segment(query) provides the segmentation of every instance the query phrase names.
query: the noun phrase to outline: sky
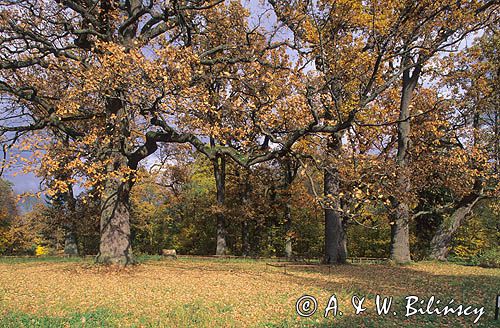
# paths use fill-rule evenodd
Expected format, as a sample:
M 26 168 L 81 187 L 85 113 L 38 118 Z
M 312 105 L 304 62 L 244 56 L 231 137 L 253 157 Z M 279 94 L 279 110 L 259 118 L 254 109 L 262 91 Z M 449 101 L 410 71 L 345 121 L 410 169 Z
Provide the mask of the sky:
M 40 181 L 37 177 L 32 174 L 19 174 L 15 176 L 11 174 L 4 174 L 3 178 L 13 184 L 13 189 L 16 194 L 21 194 L 25 192 L 31 192 L 35 193 L 40 190 Z

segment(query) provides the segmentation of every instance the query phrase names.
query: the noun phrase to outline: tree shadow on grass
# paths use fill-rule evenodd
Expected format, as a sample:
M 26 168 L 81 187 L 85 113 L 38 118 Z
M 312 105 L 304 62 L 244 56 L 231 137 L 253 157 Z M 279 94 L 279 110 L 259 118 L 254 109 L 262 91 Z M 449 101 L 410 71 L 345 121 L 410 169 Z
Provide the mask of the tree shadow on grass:
M 363 296 L 372 301 L 371 307 L 367 309 L 368 315 L 337 317 L 334 322 L 323 319 L 319 312 L 324 311 L 329 299 L 318 300 L 318 313 L 313 317 L 320 322 L 312 321 L 298 324 L 299 326 L 322 327 L 331 327 L 333 322 L 338 327 L 382 327 L 396 325 L 403 327 L 471 327 L 477 315 L 473 314 L 467 317 L 448 314 L 448 316 L 424 315 L 419 314 L 406 318 L 406 297 L 413 295 L 424 301 L 423 305 L 418 305 L 425 310 L 429 299 L 432 295 L 441 302 L 439 306 L 440 310 L 453 299 L 452 307 L 456 308 L 459 304 L 476 308 L 484 307 L 484 313 L 479 320 L 477 327 L 500 327 L 500 321 L 494 321 L 495 305 L 496 298 L 500 291 L 500 269 L 477 269 L 482 271 L 473 273 L 441 274 L 442 270 L 432 273 L 414 265 L 401 266 L 381 265 L 344 265 L 330 268 L 326 267 L 288 269 L 287 275 L 290 282 L 297 284 L 322 290 L 331 295 L 338 293 Z M 377 316 L 373 301 L 377 294 L 383 297 L 393 297 L 394 306 L 388 316 Z M 462 267 L 454 265 L 448 268 L 467 271 Z M 442 269 L 446 264 L 428 263 Z M 291 323 L 285 322 L 275 327 L 287 327 Z M 393 308 L 397 313 L 397 317 L 392 314 Z M 437 308 L 435 302 L 431 309 Z M 344 305 L 352 308 L 351 304 Z
M 356 327 L 383 327 L 390 326 L 413 327 L 444 327 L 471 326 L 477 315 L 473 314 L 467 317 L 450 314 L 446 316 L 428 315 L 415 315 L 406 319 L 406 296 L 413 295 L 424 301 L 424 310 L 429 298 L 434 295 L 441 302 L 440 309 L 454 299 L 453 307 L 460 305 L 485 308 L 477 326 L 482 327 L 500 327 L 499 322 L 493 321 L 496 295 L 500 293 L 500 270 L 465 267 L 456 265 L 433 263 L 413 264 L 404 266 L 384 265 L 350 265 L 334 266 L 329 269 L 327 266 L 288 267 L 285 275 L 283 268 L 267 267 L 261 263 L 257 267 L 251 264 L 241 265 L 229 261 L 222 263 L 192 263 L 171 262 L 166 265 L 169 269 L 183 271 L 217 272 L 242 276 L 247 275 L 256 276 L 269 282 L 276 281 L 277 276 L 289 283 L 303 288 L 304 295 L 313 290 L 323 291 L 323 296 L 337 294 L 349 298 L 353 295 L 366 296 L 371 303 L 368 315 L 355 316 L 350 314 L 343 317 L 337 317 L 334 321 L 324 319 L 320 313 L 326 306 L 328 299 L 318 299 L 318 311 L 311 320 L 293 321 L 284 321 L 278 324 L 270 323 L 264 326 L 275 327 L 294 327 L 298 326 L 323 327 L 335 326 Z M 377 317 L 373 303 L 377 294 L 383 297 L 393 297 L 394 310 L 399 314 L 394 316 L 391 309 L 390 315 Z M 341 305 L 353 308 L 350 303 Z M 296 295 L 297 299 L 303 295 Z

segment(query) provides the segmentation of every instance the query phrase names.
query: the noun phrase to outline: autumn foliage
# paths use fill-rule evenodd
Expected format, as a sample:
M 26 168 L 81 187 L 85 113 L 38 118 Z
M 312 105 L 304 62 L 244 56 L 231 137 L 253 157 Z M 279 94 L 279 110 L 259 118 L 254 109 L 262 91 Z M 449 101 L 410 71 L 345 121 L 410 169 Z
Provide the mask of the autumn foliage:
M 0 140 L 3 146 L 2 171 L 35 172 L 60 219 L 53 223 L 54 230 L 61 229 L 66 251 L 76 256 L 79 236 L 85 229 L 100 240 L 92 242 L 99 263 L 125 264 L 134 263 L 134 252 L 159 253 L 166 246 L 190 253 L 287 255 L 322 255 L 324 263 L 345 263 L 354 226 L 391 230 L 384 255 L 399 263 L 410 262 L 415 239 L 423 240 L 422 255 L 445 260 L 451 248 L 453 238 L 479 208 L 493 208 L 489 215 L 498 216 L 500 142 L 498 102 L 498 3 L 494 1 L 356 1 L 350 0 L 292 1 L 270 0 L 249 5 L 243 1 L 186 0 L 162 1 L 1 0 L 0 23 Z M 366 244 L 376 242 L 367 234 Z

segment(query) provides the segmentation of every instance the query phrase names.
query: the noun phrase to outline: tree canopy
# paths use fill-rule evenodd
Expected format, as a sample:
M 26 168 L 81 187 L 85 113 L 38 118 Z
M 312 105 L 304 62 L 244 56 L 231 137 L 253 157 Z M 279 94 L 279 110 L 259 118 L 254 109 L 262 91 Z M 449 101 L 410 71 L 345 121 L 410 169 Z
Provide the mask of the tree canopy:
M 223 255 L 226 249 L 228 202 L 239 202 L 243 209 L 252 197 L 251 183 L 260 170 L 271 170 L 281 183 L 270 182 L 277 205 L 280 197 L 287 222 L 286 239 L 293 235 L 290 207 L 291 192 L 314 195 L 325 214 L 325 263 L 345 262 L 347 225 L 371 213 L 385 212 L 391 227 L 391 258 L 397 262 L 410 262 L 410 226 L 415 219 L 430 214 L 451 218 L 452 224 L 443 223 L 431 243 L 434 256 L 442 259 L 457 228 L 479 200 L 498 196 L 499 127 L 498 116 L 498 1 L 359 1 L 355 0 L 315 1 L 263 1 L 258 5 L 236 0 L 174 0 L 170 1 L 114 0 L 2 0 L 0 19 L 0 76 L 1 112 L 0 135 L 4 153 L 11 149 L 13 155 L 3 161 L 4 168 L 21 161 L 25 170 L 36 172 L 43 180 L 47 194 L 69 213 L 77 212 L 75 187 L 83 188 L 99 206 L 100 236 L 98 263 L 133 263 L 131 213 L 135 185 L 143 176 L 140 171 L 160 162 L 163 174 L 168 175 L 175 167 L 201 154 L 212 163 L 215 197 L 208 205 L 216 210 L 216 254 Z M 233 172 L 246 178 L 236 186 L 242 192 L 226 191 L 227 174 Z M 70 240 L 76 223 L 67 213 L 64 225 Z M 243 235 L 247 243 L 250 217 L 241 214 Z M 297 176 L 308 188 L 292 188 Z M 147 218 L 155 217 L 151 207 L 142 209 Z M 184 153 L 169 158 L 162 150 Z M 32 157 L 15 156 L 16 151 L 30 152 Z

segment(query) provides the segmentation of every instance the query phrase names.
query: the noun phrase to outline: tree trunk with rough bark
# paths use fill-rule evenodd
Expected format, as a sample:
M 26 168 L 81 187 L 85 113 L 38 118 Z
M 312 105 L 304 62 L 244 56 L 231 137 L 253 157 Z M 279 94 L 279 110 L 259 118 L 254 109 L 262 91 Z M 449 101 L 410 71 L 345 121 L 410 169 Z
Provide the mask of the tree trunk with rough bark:
M 125 265 L 134 263 L 131 244 L 130 225 L 130 203 L 129 198 L 130 186 L 128 182 L 123 182 L 118 178 L 108 178 L 105 184 L 104 190 L 101 197 L 100 240 L 99 253 L 97 258 L 97 262 L 103 264 L 114 264 Z
M 103 146 L 101 156 L 106 164 L 106 177 L 101 194 L 100 240 L 99 251 L 96 262 L 102 264 L 111 264 L 126 265 L 134 263 L 131 244 L 130 223 L 130 191 L 133 185 L 131 174 L 125 173 L 130 169 L 136 169 L 139 159 L 132 163 L 124 153 L 127 143 L 127 139 L 130 135 L 129 119 L 120 97 L 120 93 L 116 92 L 116 96 L 106 98 L 106 132 L 110 141 Z
M 250 238 L 249 223 L 250 217 L 245 214 L 241 216 L 243 220 L 242 225 L 242 248 L 241 252 L 243 256 L 250 256 Z M 243 211 L 247 211 L 249 204 L 249 200 L 252 188 L 249 178 L 250 172 L 246 171 L 243 177 L 244 181 L 241 185 L 241 202 Z
M 449 218 L 444 219 L 444 222 L 439 227 L 431 242 L 431 249 L 430 258 L 442 261 L 446 261 L 450 249 L 450 245 L 453 235 L 464 220 L 469 210 L 465 207 L 459 209 L 452 214 Z
M 477 178 L 474 184 L 473 191 L 468 195 L 462 198 L 456 206 L 450 216 L 443 219 L 432 239 L 430 245 L 430 258 L 441 261 L 445 261 L 451 248 L 451 242 L 454 235 L 461 225 L 466 221 L 467 217 L 472 211 L 474 207 L 483 197 L 482 179 Z
M 411 188 L 410 180 L 408 174 L 408 155 L 410 139 L 409 140 L 410 128 L 410 106 L 413 94 L 420 75 L 421 68 L 417 65 L 412 72 L 408 69 L 403 72 L 403 83 L 401 95 L 400 109 L 398 125 L 398 145 L 396 158 L 397 170 L 396 175 L 398 190 L 405 195 Z M 390 256 L 391 260 L 397 263 L 406 263 L 411 261 L 409 237 L 409 226 L 411 215 L 409 206 L 403 194 L 403 197 L 395 196 L 392 202 L 393 206 L 393 210 L 391 214 L 391 233 Z M 403 60 L 402 65 L 408 65 L 410 58 L 406 56 Z
M 397 263 L 407 263 L 411 261 L 409 238 L 409 227 L 410 215 L 408 207 L 403 201 L 397 205 L 392 214 L 391 237 L 390 258 Z
M 483 193 L 483 178 L 477 177 L 474 182 L 472 192 L 468 195 L 462 198 L 455 207 L 453 212 L 449 217 L 444 219 L 438 228 L 430 244 L 430 258 L 438 260 L 445 261 L 451 248 L 451 242 L 454 235 L 461 225 L 465 222 L 467 217 L 472 211 L 474 207 L 482 197 Z M 476 146 L 480 138 L 478 131 L 480 127 L 480 114 L 475 111 L 473 119 L 473 138 L 474 146 Z
M 325 197 L 331 196 L 329 205 L 325 207 L 324 211 L 325 219 L 325 251 L 323 261 L 326 264 L 341 264 L 346 262 L 347 258 L 347 241 L 345 228 L 343 222 L 343 218 L 340 211 L 340 201 L 339 197 L 340 187 L 340 179 L 338 169 L 333 165 L 329 165 L 324 170 L 324 193 Z M 334 135 L 328 145 L 329 150 L 335 155 L 339 155 L 341 150 L 342 142 L 340 135 Z
M 328 264 L 340 264 L 345 263 L 347 258 L 346 239 L 341 217 L 337 211 L 330 209 L 325 209 L 325 253 L 323 263 Z

